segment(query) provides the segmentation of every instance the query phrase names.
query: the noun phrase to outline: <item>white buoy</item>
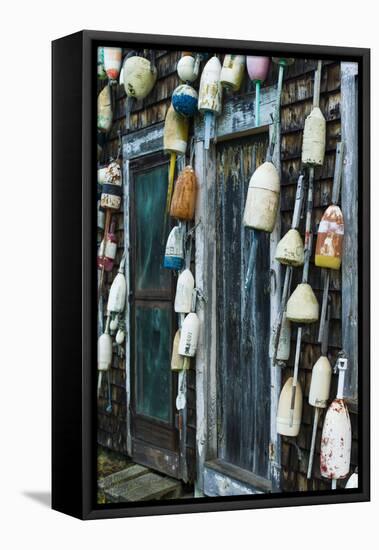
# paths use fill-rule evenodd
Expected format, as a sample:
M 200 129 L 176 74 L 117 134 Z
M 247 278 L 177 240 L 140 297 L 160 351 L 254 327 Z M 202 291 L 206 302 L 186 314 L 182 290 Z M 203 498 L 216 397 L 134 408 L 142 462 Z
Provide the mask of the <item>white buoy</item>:
M 126 299 L 126 281 L 124 271 L 125 257 L 123 257 L 117 274 L 115 278 L 112 283 L 109 294 L 107 306 L 107 311 L 114 313 L 120 313 L 124 310 Z
M 293 381 L 291 376 L 283 386 L 279 400 L 277 416 L 277 433 L 283 435 L 295 437 L 299 434 L 302 414 L 302 400 L 303 400 L 301 387 L 298 381 L 296 385 L 296 390 L 294 412 L 292 424 L 291 426 L 290 412 L 292 388 Z
M 353 489 L 358 488 L 359 484 L 359 482 L 358 473 L 354 472 L 349 478 L 345 486 L 345 489 Z
M 324 161 L 326 141 L 326 121 L 319 107 L 314 107 L 305 121 L 303 136 L 302 153 L 302 163 L 306 165 L 321 166 Z
M 257 168 L 250 179 L 243 218 L 243 224 L 247 227 L 271 233 L 274 228 L 276 220 L 279 203 L 280 191 L 280 181 L 278 172 L 273 163 L 266 161 Z
M 308 283 L 300 283 L 290 297 L 287 304 L 287 310 L 286 308 L 287 317 L 291 322 L 295 322 L 301 324 L 305 323 L 305 324 L 317 322 L 319 315 L 319 305 L 316 297 L 311 287 Z
M 191 55 L 185 55 L 178 61 L 177 68 L 178 75 L 181 80 L 185 82 L 193 82 L 197 79 L 199 71 L 200 61 L 200 54 L 195 57 Z
M 214 55 L 206 64 L 201 75 L 199 92 L 198 109 L 204 116 L 205 127 L 204 148 L 208 150 L 210 139 L 212 122 L 213 122 L 215 116 L 220 114 L 222 105 L 222 89 L 220 81 L 221 67 L 219 59 Z
M 279 262 L 284 265 L 290 265 L 296 267 L 300 266 L 304 264 L 304 244 L 299 232 L 297 229 L 291 229 L 282 237 L 277 246 L 275 258 Z
M 112 339 L 109 333 L 110 318 L 108 317 L 104 333 L 100 335 L 98 339 L 97 352 L 97 365 L 99 373 L 98 378 L 98 383 L 97 392 L 98 398 L 100 392 L 102 377 L 102 373 L 110 369 L 112 362 Z
M 176 293 L 174 305 L 175 312 L 180 313 L 189 313 L 191 310 L 192 299 L 192 295 L 194 288 L 194 278 L 190 270 L 187 267 L 178 277 Z
M 229 88 L 234 92 L 238 91 L 241 86 L 244 74 L 246 59 L 244 55 L 236 55 L 229 54 L 225 55 L 220 75 L 220 81 L 222 86 Z
M 121 345 L 124 341 L 125 337 L 125 333 L 123 329 L 119 329 L 117 332 L 116 337 L 115 339 L 117 344 Z
M 194 357 L 196 353 L 198 341 L 200 326 L 200 322 L 198 317 L 195 312 L 190 312 L 185 318 L 181 330 L 180 337 L 179 346 L 178 350 L 180 355 L 187 357 Z
M 163 265 L 166 268 L 175 270 L 179 270 L 183 267 L 184 261 L 183 234 L 182 228 L 176 225 L 171 231 L 167 240 Z
M 157 71 L 155 66 L 146 58 L 138 56 L 131 56 L 125 60 L 123 68 L 124 88 L 127 96 L 140 100 L 145 98 L 150 93 L 154 86 L 157 78 Z

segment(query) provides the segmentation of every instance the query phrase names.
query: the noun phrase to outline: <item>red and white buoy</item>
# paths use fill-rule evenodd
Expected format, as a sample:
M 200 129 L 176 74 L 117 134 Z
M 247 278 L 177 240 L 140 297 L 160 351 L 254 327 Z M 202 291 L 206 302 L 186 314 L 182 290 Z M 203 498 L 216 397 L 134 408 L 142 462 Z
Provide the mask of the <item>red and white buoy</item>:
M 350 466 L 352 435 L 350 418 L 348 409 L 344 401 L 343 396 L 345 373 L 347 369 L 347 359 L 341 356 L 337 362 L 338 374 L 339 372 L 337 395 L 329 407 L 325 419 L 322 432 L 321 442 L 320 465 L 321 476 L 332 480 L 332 489 L 336 488 L 337 480 L 346 478 L 349 472 Z
M 103 47 L 103 60 L 104 68 L 108 78 L 110 84 L 117 84 L 120 72 L 121 67 L 122 55 L 122 49 L 115 47 Z
M 204 116 L 205 127 L 204 134 L 204 148 L 209 149 L 212 125 L 215 117 L 221 113 L 222 101 L 222 89 L 220 80 L 221 72 L 221 64 L 217 56 L 213 56 L 206 64 L 201 75 L 199 92 L 198 109 Z

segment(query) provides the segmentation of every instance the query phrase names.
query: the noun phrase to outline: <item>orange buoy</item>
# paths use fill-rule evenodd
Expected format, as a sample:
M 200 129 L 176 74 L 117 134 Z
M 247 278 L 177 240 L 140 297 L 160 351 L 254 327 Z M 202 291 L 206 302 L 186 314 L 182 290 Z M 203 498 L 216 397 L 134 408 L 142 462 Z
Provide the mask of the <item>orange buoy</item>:
M 336 205 L 330 205 L 326 210 L 319 225 L 316 245 L 315 258 L 315 265 L 319 267 L 334 269 L 336 270 L 340 269 L 341 264 L 344 229 L 344 224 L 343 215 L 340 208 Z
M 195 172 L 192 166 L 186 166 L 180 173 L 176 181 L 172 198 L 170 212 L 171 216 L 178 219 L 190 221 L 194 219 L 197 190 L 197 181 Z

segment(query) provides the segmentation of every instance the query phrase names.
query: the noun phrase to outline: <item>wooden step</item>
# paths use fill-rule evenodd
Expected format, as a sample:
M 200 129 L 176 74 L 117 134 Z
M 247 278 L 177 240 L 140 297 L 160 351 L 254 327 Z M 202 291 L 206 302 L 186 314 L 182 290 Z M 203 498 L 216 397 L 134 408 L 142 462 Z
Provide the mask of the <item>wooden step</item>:
M 136 464 L 132 464 L 124 469 L 113 474 L 109 475 L 98 481 L 98 488 L 104 490 L 111 488 L 121 483 L 129 481 L 149 472 L 149 469 L 143 466 Z
M 108 502 L 130 502 L 156 500 L 167 498 L 179 498 L 182 493 L 182 486 L 180 481 L 167 477 L 161 476 L 146 469 L 147 472 L 129 479 L 119 482 L 113 486 L 110 486 L 104 490 L 105 496 Z

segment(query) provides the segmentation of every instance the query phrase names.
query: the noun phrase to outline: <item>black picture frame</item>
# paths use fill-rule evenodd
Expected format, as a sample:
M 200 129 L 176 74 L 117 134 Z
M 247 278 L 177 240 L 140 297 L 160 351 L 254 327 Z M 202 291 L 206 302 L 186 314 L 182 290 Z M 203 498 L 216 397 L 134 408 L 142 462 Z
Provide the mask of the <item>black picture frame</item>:
M 83 519 L 92 519 L 292 506 L 369 501 L 370 494 L 370 53 L 368 49 L 186 37 L 166 36 L 85 30 L 52 42 L 52 127 L 53 185 L 52 206 L 53 220 L 52 277 L 53 281 L 52 300 L 52 509 Z M 359 438 L 360 485 L 358 489 L 248 496 L 240 497 L 218 497 L 150 503 L 96 505 L 96 339 L 96 274 L 93 268 L 96 253 L 94 203 L 95 198 L 96 118 L 96 46 L 100 45 L 139 46 L 186 50 L 212 50 L 245 53 L 280 54 L 286 57 L 294 56 L 355 61 L 359 64 L 359 246 L 358 256 L 359 270 Z

